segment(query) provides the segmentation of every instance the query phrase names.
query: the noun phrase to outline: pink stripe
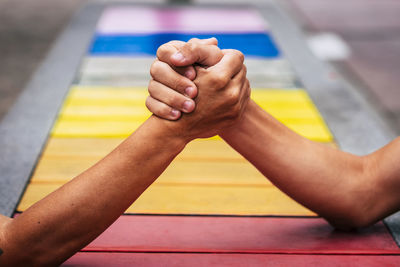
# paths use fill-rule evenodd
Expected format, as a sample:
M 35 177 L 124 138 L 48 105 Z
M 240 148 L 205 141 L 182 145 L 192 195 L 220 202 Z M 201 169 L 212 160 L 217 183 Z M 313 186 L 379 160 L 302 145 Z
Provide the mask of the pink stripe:
M 172 32 L 187 33 L 216 33 L 255 32 L 263 32 L 268 28 L 266 23 L 257 11 L 252 9 L 227 9 L 205 8 L 189 8 L 159 9 L 143 7 L 112 7 L 105 10 L 99 22 L 97 31 L 101 34 L 152 33 Z

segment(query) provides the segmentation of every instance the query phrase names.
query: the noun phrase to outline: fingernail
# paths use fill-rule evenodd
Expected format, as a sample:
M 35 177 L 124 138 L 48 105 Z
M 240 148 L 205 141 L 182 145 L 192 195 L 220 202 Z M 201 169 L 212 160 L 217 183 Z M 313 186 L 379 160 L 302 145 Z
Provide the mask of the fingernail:
M 192 87 L 187 87 L 184 91 L 186 95 L 186 96 L 191 97 L 193 96 L 194 92 L 194 88 Z
M 184 61 L 185 58 L 181 52 L 176 52 L 176 53 L 172 55 L 172 58 L 177 61 Z
M 177 109 L 172 109 L 171 111 L 171 115 L 175 118 L 179 116 L 180 115 L 180 111 L 176 110 Z
M 192 101 L 186 100 L 183 104 L 183 110 L 186 112 L 190 112 L 192 109 L 193 105 Z
M 190 69 L 186 71 L 185 70 L 184 76 L 190 79 L 192 79 L 193 72 L 194 71 Z

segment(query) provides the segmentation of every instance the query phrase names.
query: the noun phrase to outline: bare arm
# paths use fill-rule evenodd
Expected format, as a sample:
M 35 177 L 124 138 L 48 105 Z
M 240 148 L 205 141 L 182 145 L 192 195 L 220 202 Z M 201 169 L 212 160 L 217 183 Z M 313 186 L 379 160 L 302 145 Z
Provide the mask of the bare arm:
M 325 218 L 334 225 L 340 228 L 349 228 L 366 226 L 383 218 L 400 209 L 400 140 L 398 139 L 375 153 L 364 157 L 353 155 L 319 143 L 313 142 L 298 135 L 279 122 L 251 101 L 245 110 L 242 120 L 231 130 L 222 132 L 221 137 L 254 165 L 273 183 L 283 191 L 297 201 Z
M 5 253 L 0 259 L 1 266 L 36 265 L 56 265 L 61 263 L 75 252 L 86 245 L 101 233 L 125 211 L 134 200 L 157 178 L 173 159 L 184 147 L 187 141 L 173 133 L 172 129 L 164 122 L 154 116 L 149 119 L 133 134 L 104 159 L 62 187 L 34 205 L 15 219 L 8 219 L 2 228 L 3 238 L 0 242 L 1 248 Z
M 249 94 L 248 85 L 245 81 L 245 70 L 242 65 L 243 59 L 234 53 L 224 53 L 219 50 L 221 62 L 217 67 L 223 75 L 216 75 L 210 71 L 197 66 L 196 88 L 202 88 L 196 100 L 196 112 L 176 122 L 168 121 L 152 116 L 146 122 L 118 147 L 101 161 L 48 196 L 34 205 L 14 220 L 0 215 L 0 248 L 3 253 L 0 257 L 0 266 L 33 266 L 58 265 L 94 239 L 122 214 L 163 171 L 188 142 L 195 138 L 212 136 L 219 133 L 222 128 L 231 126 L 241 115 Z M 215 118 L 214 113 L 220 114 Z M 214 46 L 209 48 L 214 51 Z
M 302 137 L 290 130 L 259 107 L 251 100 L 244 112 L 242 120 L 229 130 L 223 132 L 220 136 L 254 165 L 279 188 L 295 200 L 327 219 L 330 223 L 340 228 L 351 228 L 365 226 L 373 223 L 400 209 L 400 138 L 378 151 L 367 156 L 361 157 L 347 153 L 319 143 L 313 142 Z M 160 112 L 159 107 L 175 108 L 186 113 L 181 104 L 185 99 L 178 87 L 169 79 L 161 81 L 165 86 L 159 88 L 156 92 L 149 89 L 150 95 L 157 94 L 157 101 L 152 101 L 148 108 L 162 117 L 170 119 L 167 112 Z M 177 65 L 166 56 L 159 59 L 171 65 Z M 189 51 L 182 51 L 185 55 L 190 56 Z M 209 53 L 210 58 L 215 57 Z

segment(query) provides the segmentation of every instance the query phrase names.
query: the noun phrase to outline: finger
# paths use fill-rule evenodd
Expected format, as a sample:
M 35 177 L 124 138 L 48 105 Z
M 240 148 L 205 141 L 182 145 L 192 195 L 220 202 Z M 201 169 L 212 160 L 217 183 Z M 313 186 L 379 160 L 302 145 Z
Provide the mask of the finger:
M 157 51 L 157 58 L 161 61 L 162 61 L 170 65 L 175 67 L 170 60 L 172 55 L 179 51 L 179 48 L 185 45 L 186 43 L 187 42 L 179 41 L 171 41 L 167 43 L 160 46 Z M 189 65 L 187 66 L 177 67 L 175 68 L 177 72 L 191 80 L 194 80 L 196 76 L 195 70 L 194 70 L 193 66 Z
M 180 41 L 171 41 L 169 42 L 164 44 L 160 46 L 157 50 L 156 55 L 159 60 L 165 62 L 170 65 L 173 65 L 170 60 L 171 56 L 179 51 L 179 49 L 187 44 L 186 42 Z M 179 65 L 182 66 L 186 66 L 184 65 Z M 191 64 L 186 64 L 189 65 Z
M 247 78 L 246 79 L 247 69 L 245 65 L 243 65 L 243 67 L 241 71 L 231 80 L 235 82 L 240 82 L 242 86 L 241 87 L 240 98 L 239 96 L 240 101 L 242 104 L 247 101 L 250 97 L 251 90 L 250 88 L 250 84 Z
M 232 77 L 232 81 L 236 82 L 243 83 L 246 78 L 247 73 L 247 69 L 246 65 L 243 64 L 239 72 Z
M 196 43 L 206 45 L 214 45 L 218 46 L 218 41 L 215 37 L 211 37 L 213 38 L 203 39 L 193 38 L 188 41 L 188 43 Z
M 168 120 L 176 120 L 180 118 L 182 113 L 178 110 L 174 109 L 163 103 L 155 99 L 150 96 L 148 96 L 146 100 L 146 106 L 150 111 L 151 112 L 157 116 Z
M 205 66 L 212 66 L 219 62 L 222 59 L 223 55 L 222 51 L 215 45 L 208 45 L 197 42 L 191 42 L 179 47 L 177 52 L 172 55 L 171 56 L 169 61 L 172 65 L 177 66 L 184 66 L 191 65 L 195 63 L 198 63 Z
M 188 41 L 196 45 L 194 47 L 188 48 L 187 47 L 183 49 L 185 55 L 188 54 L 189 56 L 187 62 L 179 62 L 173 61 L 177 56 L 179 61 L 182 54 L 181 48 L 188 44 L 182 41 L 171 41 L 159 47 L 157 51 L 157 58 L 162 61 L 172 66 L 177 66 L 182 67 L 176 69 L 178 73 L 182 74 L 191 80 L 194 80 L 196 76 L 196 73 L 192 65 L 196 62 L 205 65 L 210 66 L 215 64 L 222 58 L 222 54 L 219 53 L 219 49 L 217 46 L 218 42 L 216 38 L 212 38 L 206 39 L 200 40 L 202 39 L 192 38 L 190 41 Z M 214 50 L 212 48 L 208 59 L 207 49 L 202 49 L 198 52 L 196 47 L 199 45 L 203 46 L 208 45 L 215 45 Z M 191 55 L 193 50 L 197 55 Z M 173 54 L 174 58 L 171 58 Z M 195 61 L 199 60 L 200 62 Z
M 229 79 L 235 76 L 242 68 L 244 60 L 244 56 L 240 51 L 232 49 L 224 49 L 226 50 L 222 50 L 224 54 L 223 58 L 215 65 L 210 67 L 208 70 L 213 73 L 220 75 L 220 77 L 225 77 Z
M 240 98 L 241 99 L 240 104 L 241 106 L 245 106 L 248 102 L 250 98 L 251 94 L 251 90 L 250 83 L 247 78 L 245 82 L 243 85 L 242 90 L 242 94 Z M 243 113 L 245 109 L 246 108 L 243 108 L 241 113 Z
M 191 98 L 194 98 L 197 94 L 197 88 L 193 81 L 183 76 L 178 73 L 170 66 L 166 63 L 158 60 L 155 60 L 150 69 L 150 73 L 153 79 L 178 92 L 186 95 Z
M 172 108 L 182 111 L 186 113 L 189 113 L 193 111 L 195 107 L 195 103 L 192 99 L 188 98 L 168 87 L 154 80 L 151 80 L 148 89 L 151 97 L 167 105 Z
M 236 99 L 240 101 L 242 98 L 245 92 L 243 90 L 245 89 L 245 85 L 247 81 L 246 77 L 247 71 L 246 65 L 242 65 L 242 67 L 240 71 L 234 76 L 228 84 L 225 89 L 225 91 L 230 91 L 230 93 L 233 97 L 234 100 Z M 236 101 L 232 101 L 235 102 L 237 102 Z
M 204 79 L 197 79 L 193 82 L 198 85 L 201 84 L 210 87 L 216 90 L 219 90 L 224 88 L 230 83 L 232 78 L 242 69 L 243 65 L 244 58 L 243 54 L 239 51 L 235 50 L 224 50 L 224 57 L 217 64 L 206 69 L 198 66 L 195 67 L 196 72 L 200 77 L 203 72 L 207 73 Z
M 186 77 L 187 78 L 191 80 L 194 80 L 196 77 L 196 73 L 193 65 L 189 65 L 191 66 L 187 66 L 181 67 L 171 66 L 175 71 L 181 75 Z
M 182 75 L 190 79 L 190 80 L 194 80 L 196 77 L 196 73 L 194 68 L 191 64 L 190 66 L 184 67 L 174 67 L 175 70 Z M 211 37 L 213 38 L 203 39 L 193 38 L 188 41 L 190 43 L 196 43 L 206 45 L 213 45 L 217 46 L 218 45 L 218 41 L 215 37 Z
M 250 85 L 246 77 L 247 70 L 244 64 L 242 68 L 237 75 L 235 75 L 225 88 L 224 91 L 226 95 L 226 102 L 232 104 L 231 111 L 231 118 L 237 118 L 242 114 L 247 103 L 250 97 Z

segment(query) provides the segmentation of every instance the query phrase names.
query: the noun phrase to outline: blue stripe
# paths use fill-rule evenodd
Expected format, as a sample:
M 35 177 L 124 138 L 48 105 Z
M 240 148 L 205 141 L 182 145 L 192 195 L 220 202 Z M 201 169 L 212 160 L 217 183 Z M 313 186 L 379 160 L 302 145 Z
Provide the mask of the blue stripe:
M 219 42 L 219 47 L 222 49 L 235 49 L 239 50 L 247 56 L 272 57 L 278 57 L 280 53 L 277 47 L 269 34 L 265 33 L 222 34 L 190 34 L 168 33 L 158 33 L 160 34 L 142 35 L 97 35 L 90 49 L 90 53 L 93 55 L 116 55 L 120 54 L 125 55 L 137 55 L 141 54 L 148 55 L 155 55 L 159 46 L 171 40 L 178 40 L 187 41 L 194 37 L 202 39 L 205 38 L 216 37 Z

